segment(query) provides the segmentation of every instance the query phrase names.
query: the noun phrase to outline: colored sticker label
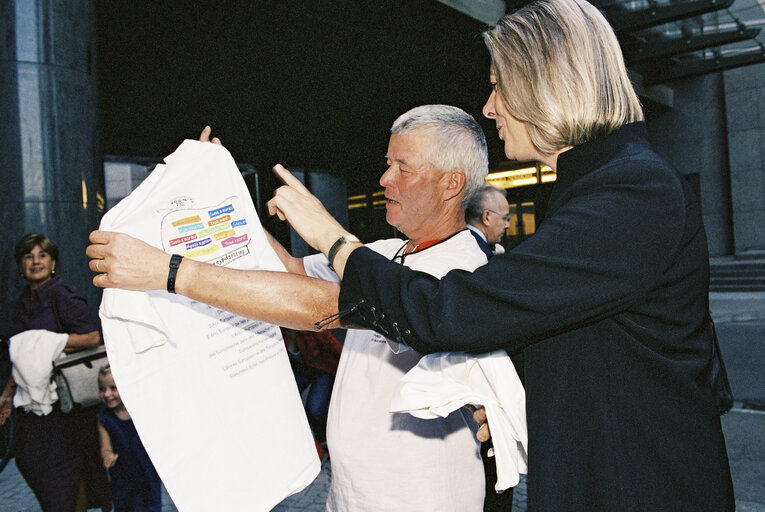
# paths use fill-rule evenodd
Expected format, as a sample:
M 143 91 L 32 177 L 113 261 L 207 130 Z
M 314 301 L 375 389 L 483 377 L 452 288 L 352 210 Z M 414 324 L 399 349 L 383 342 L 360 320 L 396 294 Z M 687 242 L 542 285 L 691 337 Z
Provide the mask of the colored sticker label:
M 215 234 L 215 239 L 219 241 L 219 240 L 230 237 L 234 236 L 236 232 L 232 229 L 227 230 L 219 232 Z
M 211 238 L 207 238 L 200 240 L 186 244 L 186 247 L 187 251 L 199 247 L 205 246 L 211 243 L 212 242 Z
M 197 234 L 191 234 L 193 235 L 189 235 L 182 237 L 170 240 L 169 242 L 171 247 L 174 246 L 178 245 L 182 243 L 188 242 L 197 238 Z
M 234 210 L 233 204 L 230 204 L 223 207 L 208 211 L 208 214 L 210 218 L 216 217 L 220 215 L 233 212 Z
M 195 216 L 192 216 L 177 220 L 172 223 L 172 227 L 176 227 L 188 224 L 196 223 L 201 221 L 201 218 L 197 215 L 193 215 Z
M 200 237 L 207 236 L 230 228 L 230 223 L 225 223 L 217 226 L 201 230 L 198 234 Z
M 181 233 L 199 230 L 204 228 L 204 225 L 200 223 L 196 223 L 198 224 L 184 225 L 178 228 L 178 232 Z
M 214 226 L 219 224 L 225 222 L 229 221 L 231 219 L 230 215 L 225 215 L 225 216 L 213 219 L 207 222 L 209 226 Z
M 193 258 L 199 258 L 203 256 L 208 255 L 216 251 L 220 248 L 217 244 L 207 247 L 185 252 L 182 256 Z
M 247 234 L 237 237 L 228 238 L 224 240 L 221 241 L 221 246 L 223 247 L 227 247 L 233 245 L 242 243 L 247 241 L 248 240 L 248 236 Z

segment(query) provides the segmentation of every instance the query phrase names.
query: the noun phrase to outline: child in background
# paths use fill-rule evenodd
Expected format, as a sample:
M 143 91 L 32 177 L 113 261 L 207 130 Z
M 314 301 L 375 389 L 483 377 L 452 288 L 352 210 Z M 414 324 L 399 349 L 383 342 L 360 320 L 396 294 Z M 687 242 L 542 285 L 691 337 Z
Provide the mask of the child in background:
M 114 512 L 161 512 L 161 481 L 141 442 L 130 416 L 121 399 L 109 366 L 100 368 L 98 380 L 100 398 L 105 407 L 98 414 L 98 425 L 103 463 L 109 471 L 111 488 L 114 507 Z

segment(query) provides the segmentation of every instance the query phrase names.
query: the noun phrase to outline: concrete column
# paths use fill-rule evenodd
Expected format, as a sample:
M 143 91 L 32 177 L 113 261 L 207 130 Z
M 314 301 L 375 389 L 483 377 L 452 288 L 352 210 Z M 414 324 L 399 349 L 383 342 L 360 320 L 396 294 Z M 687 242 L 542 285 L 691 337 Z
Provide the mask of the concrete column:
M 0 262 L 0 279 L 3 284 L 0 334 L 6 335 L 11 329 L 11 305 L 24 285 L 13 259 L 13 245 L 26 232 L 40 232 L 51 238 L 59 247 L 58 273 L 67 283 L 75 285 L 87 299 L 94 314 L 100 301 L 100 291 L 93 287 L 84 252 L 89 232 L 97 226 L 104 206 L 104 183 L 102 161 L 98 144 L 95 7 L 94 0 L 7 0 L 0 3 L 0 118 L 4 122 L 0 134 L 0 216 L 2 220 L 4 248 Z
M 674 107 L 664 112 L 647 111 L 649 137 L 656 151 L 668 160 L 698 188 L 710 256 L 724 256 L 732 253 L 731 203 L 729 183 L 728 146 L 726 135 L 725 107 L 722 78 L 720 72 L 672 82 L 674 92 Z
M 765 64 L 758 64 L 726 71 L 724 77 L 729 149 L 734 244 L 735 254 L 755 249 L 765 249 Z
M 328 211 L 345 228 L 349 227 L 347 194 L 345 181 L 322 170 L 312 170 L 306 171 L 296 168 L 289 168 L 292 173 L 319 199 Z M 291 227 L 290 227 L 292 256 L 303 257 L 314 252 Z

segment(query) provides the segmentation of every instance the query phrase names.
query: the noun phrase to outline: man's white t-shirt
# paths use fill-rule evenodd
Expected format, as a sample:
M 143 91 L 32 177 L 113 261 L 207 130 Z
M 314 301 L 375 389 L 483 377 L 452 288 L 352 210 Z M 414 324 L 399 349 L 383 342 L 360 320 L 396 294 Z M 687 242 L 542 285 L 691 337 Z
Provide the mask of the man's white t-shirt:
M 419 362 L 421 355 L 411 349 L 395 354 L 380 334 L 367 330 L 349 330 L 345 340 L 331 398 L 327 428 L 327 437 L 332 467 L 332 481 L 326 508 L 332 512 L 404 512 L 469 512 L 482 510 L 484 495 L 484 474 L 477 441 L 474 436 L 475 424 L 463 408 L 442 419 L 419 419 L 405 413 L 389 413 L 391 399 L 400 379 Z M 439 278 L 452 269 L 472 270 L 486 263 L 486 258 L 469 232 L 464 230 L 445 240 L 405 257 L 403 263 L 414 270 L 423 271 Z M 303 258 L 307 275 L 330 280 L 338 280 L 322 254 Z M 391 259 L 400 253 L 406 241 L 399 239 L 387 239 L 368 244 L 369 248 Z

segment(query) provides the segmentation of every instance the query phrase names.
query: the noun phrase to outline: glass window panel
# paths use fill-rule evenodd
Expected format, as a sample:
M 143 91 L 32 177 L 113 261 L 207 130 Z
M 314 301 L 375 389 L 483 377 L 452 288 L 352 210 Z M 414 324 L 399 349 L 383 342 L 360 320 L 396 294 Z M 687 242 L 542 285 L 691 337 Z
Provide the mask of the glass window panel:
M 522 215 L 523 231 L 525 235 L 532 235 L 535 231 L 535 211 L 533 202 L 525 202 L 527 203 L 522 203 L 521 207 Z
M 541 172 L 541 182 L 546 183 L 555 181 L 557 177 L 556 171 L 546 165 L 542 165 L 540 170 Z
M 518 226 L 518 222 L 517 205 L 511 204 L 509 207 L 509 216 L 511 220 L 509 226 L 505 232 L 506 236 L 513 237 L 517 236 L 519 233 Z

